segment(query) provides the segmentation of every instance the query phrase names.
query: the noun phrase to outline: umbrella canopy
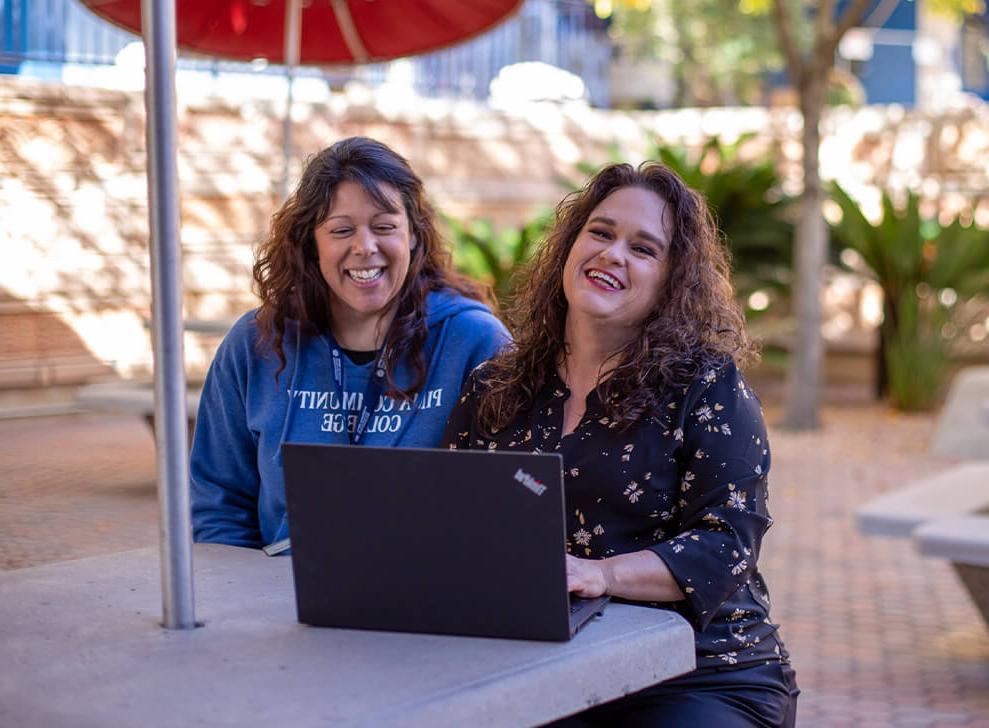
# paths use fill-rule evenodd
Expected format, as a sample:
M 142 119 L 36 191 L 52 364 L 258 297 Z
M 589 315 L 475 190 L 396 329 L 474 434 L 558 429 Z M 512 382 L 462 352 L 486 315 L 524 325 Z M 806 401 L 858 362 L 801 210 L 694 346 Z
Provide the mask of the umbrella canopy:
M 523 0 L 320 0 L 303 1 L 298 59 L 286 58 L 286 0 L 176 0 L 176 25 L 177 45 L 181 49 L 232 59 L 248 60 L 264 58 L 277 63 L 324 65 L 375 62 L 421 53 L 464 41 L 491 28 L 516 10 Z M 138 33 L 142 32 L 140 0 L 81 0 L 90 10 L 117 25 Z

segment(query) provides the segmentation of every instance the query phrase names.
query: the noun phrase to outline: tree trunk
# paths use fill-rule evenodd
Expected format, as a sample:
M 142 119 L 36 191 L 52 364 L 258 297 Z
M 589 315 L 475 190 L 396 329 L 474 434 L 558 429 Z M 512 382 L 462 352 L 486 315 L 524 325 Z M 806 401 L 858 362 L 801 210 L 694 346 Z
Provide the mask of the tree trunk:
M 672 16 L 673 24 L 677 37 L 677 44 L 681 57 L 679 62 L 673 64 L 675 79 L 675 107 L 682 108 L 696 105 L 696 98 L 694 94 L 696 62 L 693 57 L 693 49 L 690 36 L 686 27 L 685 21 L 686 13 L 680 11 L 681 2 L 672 2 Z
M 887 324 L 884 320 L 877 328 L 877 349 L 874 364 L 875 368 L 874 393 L 875 399 L 878 401 L 884 398 L 888 390 L 888 376 L 886 351 L 888 345 Z
M 828 230 L 822 212 L 824 193 L 819 172 L 820 122 L 825 98 L 825 75 L 816 69 L 807 75 L 799 87 L 800 105 L 803 117 L 802 137 L 804 190 L 801 199 L 800 217 L 795 238 L 795 274 L 793 295 L 797 313 L 797 329 L 791 364 L 788 371 L 788 397 L 783 423 L 784 428 L 798 430 L 819 428 L 819 416 L 823 354 L 821 292 L 823 288 L 823 275 L 827 257 Z
M 876 379 L 875 394 L 877 400 L 882 400 L 889 392 L 889 365 L 887 353 L 891 343 L 896 338 L 898 314 L 892 298 L 887 290 L 883 290 L 883 318 L 878 327 L 878 338 L 879 342 L 876 361 Z

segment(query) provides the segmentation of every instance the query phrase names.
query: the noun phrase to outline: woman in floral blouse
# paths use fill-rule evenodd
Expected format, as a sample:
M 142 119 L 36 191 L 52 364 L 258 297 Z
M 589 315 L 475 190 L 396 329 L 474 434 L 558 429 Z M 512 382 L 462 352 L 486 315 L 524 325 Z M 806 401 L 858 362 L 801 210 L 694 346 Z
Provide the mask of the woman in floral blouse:
M 568 574 L 569 590 L 584 598 L 603 595 L 678 611 L 692 623 L 696 632 L 697 670 L 563 721 L 575 725 L 793 726 L 798 688 L 776 625 L 769 619 L 769 596 L 757 563 L 762 537 L 772 522 L 766 504 L 770 455 L 759 401 L 736 368 L 754 355 L 730 282 L 727 256 L 703 200 L 666 167 L 649 161 L 637 168 L 611 164 L 558 205 L 554 227 L 524 276 L 510 317 L 516 345 L 474 371 L 448 424 L 445 439 L 451 448 L 556 452 L 563 455 L 566 479 Z

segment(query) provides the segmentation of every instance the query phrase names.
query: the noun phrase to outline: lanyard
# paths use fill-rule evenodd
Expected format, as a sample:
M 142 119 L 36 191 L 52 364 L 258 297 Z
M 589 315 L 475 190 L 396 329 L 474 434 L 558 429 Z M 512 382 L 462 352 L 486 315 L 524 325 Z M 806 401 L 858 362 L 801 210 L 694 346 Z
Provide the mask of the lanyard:
M 384 347 L 374 363 L 374 369 L 362 398 L 360 411 L 352 433 L 349 427 L 346 427 L 351 444 L 359 445 L 367 428 L 374 409 L 383 391 L 385 379 L 387 359 L 388 355 L 387 351 Z M 334 379 L 338 390 L 343 393 L 343 382 L 341 353 L 338 346 L 334 343 L 331 347 L 333 362 Z

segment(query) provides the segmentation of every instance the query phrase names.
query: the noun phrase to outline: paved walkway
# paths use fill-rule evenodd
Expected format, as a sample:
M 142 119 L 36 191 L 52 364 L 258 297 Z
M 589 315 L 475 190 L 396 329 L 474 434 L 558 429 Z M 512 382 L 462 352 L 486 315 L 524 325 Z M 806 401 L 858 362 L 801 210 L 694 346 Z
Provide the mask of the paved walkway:
M 989 726 L 989 632 L 946 562 L 919 558 L 907 542 L 862 537 L 854 530 L 853 508 L 874 494 L 899 487 L 951 461 L 936 462 L 924 455 L 934 427 L 931 417 L 895 415 L 875 405 L 845 405 L 825 410 L 825 430 L 812 434 L 771 433 L 773 455 L 771 506 L 776 522 L 763 547 L 762 564 L 774 598 L 774 615 L 792 652 L 802 690 L 799 727 L 883 727 Z M 155 473 L 152 437 L 138 418 L 78 415 L 58 418 L 0 420 L 0 570 L 157 544 Z
M 925 454 L 935 426 L 932 417 L 902 416 L 876 406 L 843 406 L 825 412 L 825 430 L 815 434 L 770 433 L 774 459 L 771 480 L 770 508 L 777 523 L 766 538 L 761 561 L 774 601 L 773 618 L 780 622 L 802 686 L 799 725 L 855 728 L 961 726 L 989 727 L 989 631 L 947 562 L 919 557 L 907 540 L 866 537 L 857 534 L 852 514 L 855 507 L 876 494 L 897 488 L 951 461 L 934 462 Z

